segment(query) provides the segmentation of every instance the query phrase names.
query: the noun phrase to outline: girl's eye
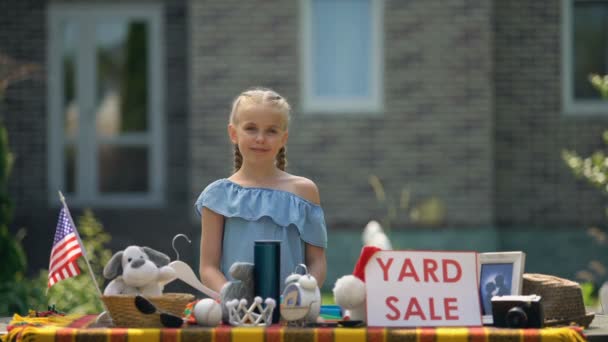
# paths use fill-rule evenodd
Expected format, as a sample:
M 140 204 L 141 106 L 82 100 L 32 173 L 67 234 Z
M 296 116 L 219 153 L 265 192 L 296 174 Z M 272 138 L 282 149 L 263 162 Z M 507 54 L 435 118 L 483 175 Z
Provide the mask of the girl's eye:
M 274 130 L 269 130 L 268 132 L 272 134 L 276 134 L 277 132 L 277 131 L 273 129 Z
M 248 131 L 254 131 L 255 129 L 255 127 L 246 127 L 245 130 Z

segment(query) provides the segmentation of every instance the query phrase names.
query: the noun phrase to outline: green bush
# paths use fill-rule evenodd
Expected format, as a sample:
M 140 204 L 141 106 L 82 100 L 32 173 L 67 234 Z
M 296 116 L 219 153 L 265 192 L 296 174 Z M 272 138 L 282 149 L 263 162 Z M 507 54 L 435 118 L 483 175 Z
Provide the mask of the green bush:
M 12 214 L 12 206 L 8 193 L 8 179 L 13 161 L 13 157 L 9 150 L 8 135 L 4 126 L 0 122 L 0 259 L 4 263 L 0 270 L 0 315 L 8 316 L 14 313 L 25 314 L 31 309 L 41 311 L 47 310 L 47 304 L 55 304 L 59 310 L 74 313 L 96 313 L 103 310 L 97 291 L 90 277 L 88 269 L 82 257 L 78 259 L 78 263 L 82 272 L 79 276 L 56 283 L 48 292 L 48 298 L 45 294 L 47 286 L 48 270 L 41 270 L 37 276 L 30 279 L 26 278 L 27 262 L 22 244 L 22 240 L 25 235 L 25 229 L 21 229 L 13 236 L 8 229 Z M 111 256 L 111 252 L 103 246 L 111 239 L 109 235 L 105 233 L 102 226 L 95 218 L 91 210 L 85 210 L 84 214 L 78 220 L 77 226 L 82 238 L 91 266 L 99 284 L 103 286 L 102 271 L 103 267 Z
M 608 154 L 603 150 L 597 150 L 590 155 L 585 157 L 572 150 L 562 150 L 562 158 L 568 167 L 578 179 L 582 179 L 595 186 L 604 194 L 608 194 Z M 592 260 L 585 269 L 579 271 L 576 276 L 582 283 L 585 304 L 589 306 L 597 304 L 597 291 L 604 281 L 608 280 L 606 277 L 607 272 L 603 262 L 598 260 Z M 598 91 L 604 100 L 608 100 L 608 75 L 602 77 L 601 75 L 589 75 L 589 79 L 594 88 Z M 608 243 L 608 234 L 603 230 L 597 227 L 587 229 L 587 233 L 595 243 L 606 246 Z M 602 136 L 604 144 L 608 146 L 608 131 L 605 131 Z M 608 210 L 605 212 L 608 217 Z
M 8 134 L 4 126 L 0 121 L 0 259 L 4 265 L 0 268 L 0 315 L 5 315 L 15 312 L 26 312 L 30 298 L 37 296 L 29 286 L 25 285 L 26 281 L 25 276 L 27 262 L 21 242 L 25 234 L 25 230 L 21 229 L 16 235 L 11 234 L 8 229 L 12 215 L 12 205 L 8 193 L 8 181 L 13 161 L 13 157 L 9 149 Z

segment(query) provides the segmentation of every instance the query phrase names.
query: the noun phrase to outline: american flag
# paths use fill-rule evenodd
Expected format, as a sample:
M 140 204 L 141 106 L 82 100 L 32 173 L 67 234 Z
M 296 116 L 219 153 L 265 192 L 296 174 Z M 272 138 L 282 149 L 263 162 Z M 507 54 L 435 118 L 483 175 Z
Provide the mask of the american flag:
M 63 206 L 60 212 L 50 258 L 48 285 L 49 288 L 61 280 L 78 275 L 80 271 L 76 261 L 82 254 L 82 250 L 76 230 L 72 223 L 67 207 Z

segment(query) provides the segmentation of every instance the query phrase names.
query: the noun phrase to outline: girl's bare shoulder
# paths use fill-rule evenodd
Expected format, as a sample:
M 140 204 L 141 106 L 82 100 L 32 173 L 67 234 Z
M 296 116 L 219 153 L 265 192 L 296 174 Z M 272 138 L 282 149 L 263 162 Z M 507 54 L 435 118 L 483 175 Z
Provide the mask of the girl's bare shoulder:
M 289 175 L 288 181 L 290 190 L 297 195 L 307 200 L 316 204 L 320 204 L 320 197 L 318 189 L 315 183 L 311 180 L 307 178 L 293 175 Z

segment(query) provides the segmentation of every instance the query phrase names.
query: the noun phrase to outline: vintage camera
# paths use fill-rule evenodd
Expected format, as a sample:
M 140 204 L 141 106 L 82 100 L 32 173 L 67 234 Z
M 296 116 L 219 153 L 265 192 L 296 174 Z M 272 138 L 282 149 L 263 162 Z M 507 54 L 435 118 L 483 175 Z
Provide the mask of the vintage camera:
M 522 296 L 512 295 L 510 296 L 495 296 L 491 298 L 493 322 L 495 327 L 522 328 L 542 328 L 544 321 L 544 314 L 540 296 L 536 295 L 530 295 Z

